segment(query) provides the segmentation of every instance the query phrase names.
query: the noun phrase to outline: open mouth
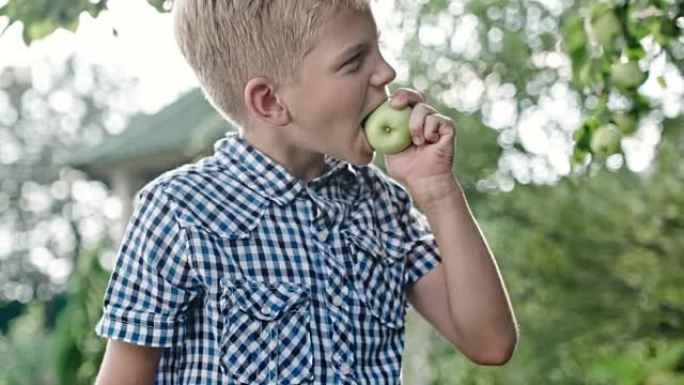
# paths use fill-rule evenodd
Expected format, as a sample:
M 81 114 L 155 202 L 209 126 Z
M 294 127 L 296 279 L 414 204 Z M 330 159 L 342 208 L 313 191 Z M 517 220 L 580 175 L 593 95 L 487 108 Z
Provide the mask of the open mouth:
M 375 106 L 367 113 L 366 114 L 364 118 L 362 119 L 361 124 L 362 127 L 365 127 L 365 124 L 370 115 L 379 107 L 383 104 L 384 101 Z

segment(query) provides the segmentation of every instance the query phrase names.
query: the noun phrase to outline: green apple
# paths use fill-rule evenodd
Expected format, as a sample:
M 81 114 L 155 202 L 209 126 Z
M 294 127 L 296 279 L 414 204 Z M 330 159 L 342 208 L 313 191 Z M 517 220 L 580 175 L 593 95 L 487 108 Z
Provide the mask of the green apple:
M 637 127 L 637 122 L 635 118 L 631 114 L 625 113 L 619 112 L 621 113 L 613 113 L 612 118 L 613 122 L 618 126 L 623 134 L 628 135 L 632 134 L 636 131 Z
M 605 156 L 619 152 L 621 134 L 619 129 L 615 124 L 609 123 L 599 127 L 596 132 L 591 136 L 590 147 L 593 153 L 599 156 Z
M 618 37 L 622 32 L 620 21 L 618 19 L 612 11 L 608 11 L 597 17 L 591 24 L 595 38 L 600 42 L 605 49 L 611 49 L 613 45 L 614 39 Z
M 409 127 L 409 119 L 411 111 L 411 107 L 406 107 L 400 110 L 392 108 L 387 100 L 379 106 L 368 116 L 363 124 L 365 133 L 369 143 L 375 150 L 385 154 L 394 154 L 402 151 L 411 145 L 411 137 Z
M 642 84 L 645 79 L 645 74 L 640 69 L 637 62 L 633 61 L 628 62 L 622 62 L 612 63 L 610 72 L 612 81 L 617 88 L 625 90 L 634 88 Z

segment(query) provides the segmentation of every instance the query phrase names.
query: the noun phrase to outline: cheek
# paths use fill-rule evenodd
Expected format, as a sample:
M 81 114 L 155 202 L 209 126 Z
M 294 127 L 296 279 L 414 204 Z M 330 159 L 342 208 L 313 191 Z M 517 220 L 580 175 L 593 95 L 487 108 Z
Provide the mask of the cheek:
M 337 110 L 338 118 L 346 124 L 358 125 L 362 117 L 361 115 L 364 111 L 366 92 L 359 87 L 353 87 L 353 89 L 347 90 L 341 90 L 336 94 L 335 102 L 337 105 Z

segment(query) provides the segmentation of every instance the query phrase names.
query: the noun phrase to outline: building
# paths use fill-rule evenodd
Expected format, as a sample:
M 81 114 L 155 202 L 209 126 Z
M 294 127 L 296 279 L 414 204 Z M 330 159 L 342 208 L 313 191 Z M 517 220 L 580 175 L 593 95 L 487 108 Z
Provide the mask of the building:
M 105 182 L 123 204 L 122 218 L 125 222 L 131 215 L 136 192 L 148 182 L 164 172 L 213 152 L 213 143 L 230 131 L 236 131 L 235 127 L 221 117 L 207 101 L 199 88 L 185 93 L 177 100 L 151 115 L 145 114 L 136 116 L 131 119 L 128 126 L 121 134 L 107 138 L 98 145 L 75 154 L 70 160 L 70 165 L 87 173 L 92 178 Z

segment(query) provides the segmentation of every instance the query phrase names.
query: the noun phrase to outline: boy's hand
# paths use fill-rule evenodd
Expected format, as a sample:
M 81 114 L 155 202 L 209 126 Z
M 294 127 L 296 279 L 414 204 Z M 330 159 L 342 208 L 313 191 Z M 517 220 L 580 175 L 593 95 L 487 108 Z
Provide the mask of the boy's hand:
M 412 145 L 402 152 L 391 155 L 385 155 L 385 166 L 389 175 L 400 182 L 408 189 L 415 200 L 422 206 L 453 192 L 458 187 L 452 171 L 455 143 L 455 128 L 452 119 L 439 113 L 432 107 L 425 103 L 425 95 L 418 91 L 403 88 L 396 91 L 390 98 L 390 106 L 399 110 L 407 105 L 412 107 L 409 125 L 412 138 Z

